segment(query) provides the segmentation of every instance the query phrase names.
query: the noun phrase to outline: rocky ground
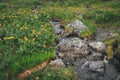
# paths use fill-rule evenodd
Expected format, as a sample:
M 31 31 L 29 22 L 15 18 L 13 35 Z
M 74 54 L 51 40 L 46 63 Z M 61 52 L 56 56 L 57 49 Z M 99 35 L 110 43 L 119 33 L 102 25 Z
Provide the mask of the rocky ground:
M 63 67 L 68 66 L 72 66 L 75 71 L 77 74 L 77 80 L 120 80 L 120 75 L 116 68 L 113 65 L 108 59 L 107 61 L 106 52 L 106 46 L 103 42 L 107 37 L 111 37 L 112 36 L 110 32 L 109 31 L 105 29 L 101 29 L 97 28 L 97 31 L 93 38 L 90 39 L 92 40 L 86 39 L 88 38 L 81 39 L 80 36 L 78 38 L 79 33 L 83 32 L 81 31 L 86 31 L 90 29 L 84 24 L 80 21 L 78 20 L 76 20 L 70 23 L 66 26 L 67 30 L 62 27 L 61 28 L 60 22 L 51 22 L 52 26 L 53 25 L 55 32 L 58 36 L 58 40 L 56 41 L 57 45 L 56 54 L 57 52 L 57 58 L 54 62 L 54 64 L 57 64 L 63 66 Z

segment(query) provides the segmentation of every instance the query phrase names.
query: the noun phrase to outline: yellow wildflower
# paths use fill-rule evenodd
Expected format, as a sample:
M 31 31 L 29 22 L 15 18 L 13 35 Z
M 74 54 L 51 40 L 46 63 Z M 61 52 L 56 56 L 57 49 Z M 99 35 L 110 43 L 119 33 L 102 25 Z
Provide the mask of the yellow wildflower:
M 35 32 L 35 30 L 32 30 L 32 34 L 36 33 Z
M 44 48 L 46 48 L 46 45 L 43 45 Z
M 33 17 L 37 19 L 38 17 L 39 16 L 35 16 Z
M 36 35 L 37 38 L 39 35 Z
M 22 26 L 21 29 L 27 30 L 28 28 L 24 26 Z
M 35 33 L 38 35 L 39 35 L 42 33 L 40 32 Z
M 36 80 L 40 80 L 40 78 L 38 76 L 34 79 Z
M 3 24 L 0 24 L 0 28 L 2 25 Z
M 24 29 L 29 29 L 26 27 L 24 27 Z
M 41 28 L 42 31 L 46 31 L 46 29 L 45 28 Z
M 12 23 L 12 27 L 13 26 L 16 24 Z
M 6 20 L 3 22 L 8 22 Z
M 33 38 L 32 40 L 34 43 L 35 39 L 35 38 Z
M 41 52 L 44 52 L 44 50 L 41 50 Z
M 26 37 L 24 37 L 24 41 L 28 41 L 28 38 Z
M 18 18 L 18 16 L 13 16 L 16 18 Z

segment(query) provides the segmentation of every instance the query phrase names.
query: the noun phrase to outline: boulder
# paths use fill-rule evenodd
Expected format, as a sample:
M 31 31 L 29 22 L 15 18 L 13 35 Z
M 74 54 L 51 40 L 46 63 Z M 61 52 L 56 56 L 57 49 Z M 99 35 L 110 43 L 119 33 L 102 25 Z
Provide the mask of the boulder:
M 89 30 L 89 28 L 84 24 L 80 21 L 78 20 L 76 20 L 70 23 L 65 27 L 69 34 L 73 34 L 79 36 L 79 34 L 83 31 Z
M 102 42 L 93 42 L 89 43 L 89 44 L 93 50 L 94 50 L 98 52 L 103 53 L 106 51 L 106 45 Z
M 76 37 L 73 38 L 71 37 L 67 38 L 65 38 L 61 40 L 57 46 L 58 56 L 63 57 L 61 58 L 66 58 L 68 61 L 71 60 L 75 57 L 79 55 L 83 55 L 84 56 L 88 55 L 90 51 L 87 43 L 84 41 Z
M 92 53 L 92 54 L 88 56 L 88 59 L 91 61 L 102 61 L 104 57 L 103 56 L 103 55 L 97 52 L 96 52 Z
M 104 70 L 105 66 L 104 68 L 104 62 L 102 61 L 91 61 L 89 64 L 89 71 L 92 73 L 96 74 L 98 76 L 103 76 L 104 74 Z
M 104 79 L 101 80 L 117 80 L 117 77 L 119 80 L 119 77 L 120 73 L 118 73 L 115 67 L 111 64 L 105 64 L 105 68 Z
M 83 63 L 81 63 L 81 60 L 80 62 L 74 65 L 73 67 L 74 69 L 77 73 L 77 75 L 78 79 L 76 80 L 119 80 L 120 79 L 119 76 L 120 75 L 112 64 L 107 63 L 106 65 L 104 62 L 105 61 L 89 61 L 89 64 L 88 61 Z M 83 64 L 84 66 L 84 67 L 83 69 Z M 87 65 L 85 65 L 86 64 L 87 62 Z
M 65 65 L 62 60 L 63 59 L 57 59 L 53 61 L 50 63 L 50 65 L 58 67 L 65 67 Z

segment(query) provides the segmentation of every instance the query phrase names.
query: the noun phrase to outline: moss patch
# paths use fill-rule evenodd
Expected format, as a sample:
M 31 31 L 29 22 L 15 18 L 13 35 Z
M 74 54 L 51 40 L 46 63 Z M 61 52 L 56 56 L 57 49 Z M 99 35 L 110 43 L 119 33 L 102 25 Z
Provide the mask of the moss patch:
M 114 55 L 119 53 L 120 45 L 120 34 L 116 36 L 112 39 L 107 39 L 103 42 L 107 45 L 107 50 L 106 51 L 108 59 L 112 59 Z

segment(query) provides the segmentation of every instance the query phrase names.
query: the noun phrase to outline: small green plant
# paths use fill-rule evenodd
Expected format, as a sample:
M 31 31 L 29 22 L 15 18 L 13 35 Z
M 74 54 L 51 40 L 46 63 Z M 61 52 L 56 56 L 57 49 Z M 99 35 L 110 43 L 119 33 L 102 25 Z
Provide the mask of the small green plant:
M 95 22 L 98 23 L 102 23 L 115 22 L 119 20 L 120 18 L 120 14 L 107 11 L 104 12 L 103 11 L 100 15 L 99 13 L 97 17 L 96 15 Z
M 116 35 L 118 36 L 114 36 L 116 37 L 112 39 L 107 39 L 103 42 L 107 45 L 107 50 L 106 51 L 108 59 L 112 59 L 115 54 L 119 54 L 119 51 L 118 53 L 120 46 L 119 48 L 120 44 L 120 35 Z
M 3 9 L 8 7 L 9 6 L 5 3 L 0 3 L 0 9 Z
M 77 16 L 73 13 L 64 9 L 63 9 L 57 8 L 59 9 L 53 9 L 48 12 L 50 20 L 53 19 L 58 19 L 64 24 L 65 22 L 65 24 L 77 18 Z
M 49 66 L 46 67 L 45 70 L 41 71 L 39 71 L 31 75 L 26 79 L 28 80 L 32 80 L 30 79 L 36 80 L 34 79 L 41 80 L 76 80 L 76 74 L 72 68 L 73 67 L 62 68 L 64 67 L 57 67 L 53 66 L 55 67 L 49 65 Z
M 71 67 L 67 68 L 62 68 L 58 67 L 60 68 L 55 68 L 55 69 L 51 67 L 47 67 L 49 68 L 46 68 L 44 72 L 42 74 L 43 76 L 42 80 L 76 80 L 76 75 L 72 68 Z
M 91 25 L 93 24 L 87 21 L 83 21 L 83 22 L 89 29 L 89 30 L 81 32 L 79 35 L 80 37 L 85 38 L 89 38 L 90 37 L 96 33 L 96 27 L 93 25 Z

